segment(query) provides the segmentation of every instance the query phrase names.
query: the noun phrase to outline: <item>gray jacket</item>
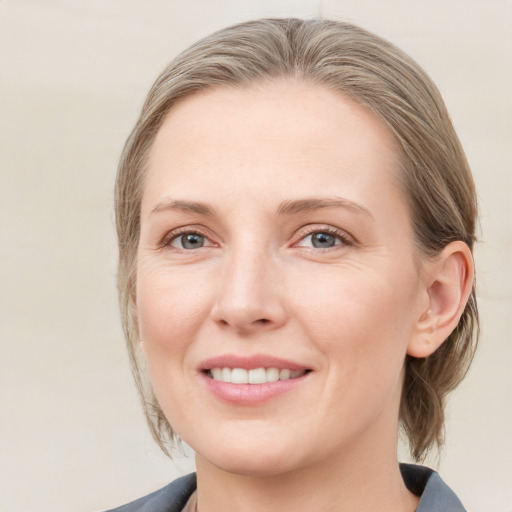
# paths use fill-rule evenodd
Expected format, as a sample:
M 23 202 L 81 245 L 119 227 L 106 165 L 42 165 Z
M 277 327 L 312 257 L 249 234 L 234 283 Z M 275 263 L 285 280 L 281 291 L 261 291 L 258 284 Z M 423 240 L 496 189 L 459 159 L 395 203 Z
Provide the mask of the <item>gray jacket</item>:
M 447 486 L 436 472 L 426 467 L 407 464 L 401 464 L 400 467 L 405 484 L 411 492 L 422 498 L 416 512 L 466 512 L 463 506 L 451 489 Z M 181 512 L 192 493 L 196 488 L 196 475 L 193 473 L 177 479 L 165 487 L 137 500 L 106 512 Z

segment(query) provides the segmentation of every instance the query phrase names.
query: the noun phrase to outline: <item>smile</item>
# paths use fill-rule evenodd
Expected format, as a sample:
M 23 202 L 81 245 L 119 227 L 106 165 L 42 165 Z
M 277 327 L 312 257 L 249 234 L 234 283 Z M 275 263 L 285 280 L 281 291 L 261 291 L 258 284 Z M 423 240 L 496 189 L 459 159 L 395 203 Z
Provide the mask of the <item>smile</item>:
M 217 381 L 235 384 L 263 384 L 293 379 L 300 377 L 306 374 L 307 370 L 294 370 L 286 368 L 281 369 L 273 367 L 266 368 L 262 367 L 251 369 L 223 367 L 216 367 L 207 371 L 208 376 Z

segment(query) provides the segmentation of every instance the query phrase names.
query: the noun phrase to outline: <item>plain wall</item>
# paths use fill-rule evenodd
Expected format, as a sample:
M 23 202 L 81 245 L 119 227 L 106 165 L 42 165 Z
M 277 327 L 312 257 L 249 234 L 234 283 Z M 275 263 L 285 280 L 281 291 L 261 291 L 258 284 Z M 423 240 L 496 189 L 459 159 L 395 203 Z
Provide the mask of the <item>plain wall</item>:
M 483 324 L 481 344 L 470 373 L 451 398 L 448 410 L 447 443 L 438 467 L 442 475 L 472 512 L 512 511 L 512 346 L 508 323 L 512 315 L 512 107 L 512 3 L 507 0 L 435 0 L 428 2 L 400 0 L 193 0 L 189 1 L 137 0 L 5 0 L 0 3 L 0 487 L 0 512 L 75 512 L 100 510 L 134 499 L 169 482 L 176 476 L 194 469 L 190 458 L 167 460 L 149 438 L 131 377 L 120 327 L 115 288 L 116 256 L 112 201 L 113 182 L 120 150 L 135 120 L 149 86 L 170 59 L 200 37 L 234 22 L 265 16 L 326 16 L 355 22 L 391 40 L 414 57 L 432 76 L 443 94 L 471 164 L 479 192 L 481 211 L 481 240 L 476 251 L 479 298 Z

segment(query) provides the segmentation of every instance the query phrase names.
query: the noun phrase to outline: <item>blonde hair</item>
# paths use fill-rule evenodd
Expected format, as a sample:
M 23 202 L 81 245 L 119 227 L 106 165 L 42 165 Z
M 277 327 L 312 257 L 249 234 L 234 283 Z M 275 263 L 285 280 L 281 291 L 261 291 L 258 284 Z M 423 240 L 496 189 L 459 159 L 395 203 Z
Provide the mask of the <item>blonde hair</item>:
M 424 257 L 436 256 L 450 241 L 461 240 L 473 249 L 477 213 L 476 196 L 470 169 L 439 92 L 425 72 L 409 57 L 390 43 L 352 24 L 322 19 L 263 19 L 239 24 L 219 31 L 196 43 L 171 62 L 152 86 L 135 126 L 125 145 L 119 165 L 115 191 L 115 205 L 119 250 L 118 285 L 123 324 L 133 372 L 152 434 L 165 453 L 169 454 L 174 434 L 153 394 L 140 353 L 134 299 L 136 275 L 136 258 L 140 227 L 140 208 L 147 153 L 166 115 L 176 102 L 206 89 L 219 86 L 241 87 L 278 78 L 291 78 L 321 85 L 350 97 L 371 109 L 386 125 L 397 141 L 401 154 L 401 183 L 410 207 L 417 246 Z M 412 455 L 419 461 L 433 445 L 441 446 L 444 435 L 444 407 L 447 394 L 457 386 L 466 373 L 472 359 L 478 335 L 478 315 L 474 288 L 457 327 L 441 347 L 429 358 L 419 359 L 407 356 L 400 414 L 401 425 L 409 441 Z

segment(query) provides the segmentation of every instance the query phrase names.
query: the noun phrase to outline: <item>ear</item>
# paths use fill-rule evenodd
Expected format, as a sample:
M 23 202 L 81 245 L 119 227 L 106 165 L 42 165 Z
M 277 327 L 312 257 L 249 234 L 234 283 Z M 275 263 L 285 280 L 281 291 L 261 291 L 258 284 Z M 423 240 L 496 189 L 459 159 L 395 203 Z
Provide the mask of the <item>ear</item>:
M 463 241 L 455 241 L 446 246 L 437 257 L 426 262 L 423 267 L 423 281 L 426 300 L 423 301 L 415 332 L 409 343 L 407 353 L 415 358 L 425 358 L 435 352 L 454 330 L 458 323 L 472 290 L 474 275 L 474 264 L 472 255 L 468 246 Z

